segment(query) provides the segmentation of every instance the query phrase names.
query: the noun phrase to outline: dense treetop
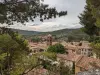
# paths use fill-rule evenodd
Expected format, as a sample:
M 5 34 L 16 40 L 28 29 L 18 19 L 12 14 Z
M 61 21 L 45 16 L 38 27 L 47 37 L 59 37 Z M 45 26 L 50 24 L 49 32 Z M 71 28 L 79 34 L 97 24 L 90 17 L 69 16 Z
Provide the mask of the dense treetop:
M 96 20 L 93 16 L 91 12 L 92 11 L 88 5 L 85 6 L 85 10 L 82 14 L 81 13 L 79 17 L 80 21 L 80 24 L 84 26 L 83 31 L 84 29 L 84 33 L 85 31 L 88 35 L 92 36 L 90 35 L 97 35 L 98 33 L 97 34 L 98 30 L 97 32 L 97 27 L 95 23 L 96 21 Z
M 100 34 L 100 0 L 95 0 L 97 1 L 92 0 L 88 0 L 86 1 L 87 5 L 86 4 L 85 9 L 83 13 L 81 14 L 79 18 L 80 18 L 80 22 L 84 27 L 84 31 L 88 34 L 92 36 L 97 35 L 95 36 L 99 36 Z
M 51 46 L 49 47 L 48 47 L 47 51 L 49 52 L 58 53 L 62 53 L 60 54 L 66 53 L 66 51 L 63 45 L 59 43 L 56 44 Z
M 100 27 L 100 0 L 87 0 L 88 5 L 89 5 L 92 10 L 92 13 L 93 15 L 96 19 L 96 26 Z

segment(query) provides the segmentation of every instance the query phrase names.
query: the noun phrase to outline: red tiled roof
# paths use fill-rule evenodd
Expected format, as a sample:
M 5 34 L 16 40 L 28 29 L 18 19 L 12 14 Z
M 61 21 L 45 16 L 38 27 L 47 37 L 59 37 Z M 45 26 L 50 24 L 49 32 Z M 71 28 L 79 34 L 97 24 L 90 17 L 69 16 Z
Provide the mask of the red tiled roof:
M 62 59 L 74 62 L 77 60 L 80 55 L 77 55 L 73 53 L 71 53 L 67 55 L 62 54 L 58 54 L 57 57 Z
M 73 45 L 68 45 L 64 47 L 70 50 L 76 50 L 77 48 L 77 46 Z
M 45 75 L 47 73 L 48 70 L 44 69 L 44 68 L 37 69 L 35 68 L 35 69 L 33 69 L 32 71 L 29 72 L 28 73 L 27 75 Z M 25 74 L 26 75 L 26 74 Z
M 29 42 L 29 46 L 33 46 L 39 44 L 37 43 Z
M 82 56 L 80 57 L 79 58 L 76 63 L 76 66 L 81 67 L 87 70 L 91 68 L 92 67 L 94 66 L 90 65 L 94 63 L 96 64 L 96 66 L 100 67 L 100 59 L 93 58 L 91 57 Z
M 86 70 L 93 68 L 92 64 L 95 64 L 95 66 L 100 67 L 100 59 L 98 59 L 90 57 L 83 56 L 77 55 L 73 53 L 66 55 L 62 54 L 58 54 L 57 57 L 63 59 L 61 60 L 66 60 L 70 61 L 75 62 L 76 66 L 83 68 Z
M 32 48 L 30 47 L 34 48 L 38 48 L 45 49 L 47 48 L 47 45 L 45 44 L 37 43 L 29 42 L 29 47 Z

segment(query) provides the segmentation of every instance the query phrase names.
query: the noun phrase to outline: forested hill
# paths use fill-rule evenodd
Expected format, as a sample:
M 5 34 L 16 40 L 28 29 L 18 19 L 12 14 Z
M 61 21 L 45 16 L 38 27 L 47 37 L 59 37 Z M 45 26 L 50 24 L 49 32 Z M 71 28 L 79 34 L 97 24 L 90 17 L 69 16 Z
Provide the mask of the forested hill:
M 82 35 L 87 35 L 79 28 L 77 29 L 63 29 L 50 32 L 45 32 L 42 34 L 50 34 L 55 35 L 64 34 L 68 35 L 72 34 L 76 34 L 76 32 L 79 36 L 79 34 Z
M 66 39 L 67 38 L 72 39 L 76 39 L 74 40 L 79 39 L 84 39 L 82 38 L 87 39 L 88 37 L 87 33 L 86 35 L 80 28 L 78 29 L 64 29 L 50 32 L 40 32 L 34 31 L 20 30 L 15 30 L 14 28 L 14 31 L 18 31 L 20 34 L 25 36 L 28 37 L 35 35 L 38 36 L 39 35 L 43 35 L 41 36 L 51 34 L 54 36 L 55 36 L 60 39 Z
M 66 35 L 74 34 L 79 35 L 87 35 L 80 29 L 63 29 L 50 32 L 44 32 L 32 31 L 23 30 L 15 29 L 11 29 L 18 32 L 19 34 L 24 35 L 34 35 L 41 34 L 46 35 L 46 34 L 59 35 L 61 34 Z
M 79 29 L 64 29 L 51 32 L 46 32 L 41 34 L 48 35 L 46 34 L 51 34 L 59 38 L 60 39 L 64 39 L 68 38 L 72 40 L 72 39 L 75 40 L 83 40 L 81 39 L 87 40 L 89 36 L 85 33 L 81 30 L 83 29 L 77 28 Z
M 35 31 L 31 31 L 25 30 L 13 29 L 12 30 L 14 31 L 19 33 L 19 34 L 28 36 L 35 35 L 39 34 L 41 32 Z

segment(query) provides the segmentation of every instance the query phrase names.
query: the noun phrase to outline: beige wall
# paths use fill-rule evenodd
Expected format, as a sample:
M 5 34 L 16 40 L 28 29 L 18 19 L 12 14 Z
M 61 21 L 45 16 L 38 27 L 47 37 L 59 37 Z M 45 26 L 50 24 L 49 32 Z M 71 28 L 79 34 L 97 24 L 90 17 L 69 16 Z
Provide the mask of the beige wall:
M 80 67 L 75 66 L 75 75 L 79 72 L 80 72 Z
M 65 60 L 65 66 L 69 66 L 69 67 L 71 70 L 73 66 L 73 62 L 71 61 L 70 61 Z
M 69 67 L 71 70 L 73 66 L 73 62 L 72 61 L 62 60 L 61 58 L 57 58 L 57 61 L 60 62 L 64 62 L 65 67 L 66 66 L 70 66 Z

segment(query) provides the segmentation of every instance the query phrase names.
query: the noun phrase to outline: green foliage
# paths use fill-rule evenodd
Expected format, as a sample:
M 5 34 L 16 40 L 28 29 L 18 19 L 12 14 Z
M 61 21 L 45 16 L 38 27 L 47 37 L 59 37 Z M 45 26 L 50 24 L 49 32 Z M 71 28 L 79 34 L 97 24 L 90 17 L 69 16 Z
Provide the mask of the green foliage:
M 7 55 L 7 53 L 4 53 L 0 54 L 0 61 L 4 60 Z
M 2 73 L 7 74 L 14 75 L 14 74 L 11 73 L 16 73 L 15 75 L 18 75 L 18 73 L 21 74 L 19 73 L 23 72 L 25 67 L 21 66 L 22 65 L 24 64 L 21 62 L 24 62 L 22 56 L 23 58 L 23 54 L 25 58 L 27 55 L 27 51 L 25 49 L 27 48 L 24 46 L 27 46 L 27 43 L 25 41 L 21 42 L 20 40 L 23 40 L 21 38 L 23 37 L 19 37 L 17 33 L 17 35 L 15 34 L 13 34 L 17 36 L 16 37 L 15 36 L 16 40 L 13 40 L 12 37 L 7 34 L 4 34 L 0 35 L 0 50 L 1 48 L 0 53 L 0 61 L 3 61 L 1 62 L 0 62 L 0 66 L 1 64 L 0 69 L 2 69 Z M 15 68 L 19 66 L 15 64 L 19 63 L 20 64 L 19 68 L 19 72 L 17 73 L 16 72 Z
M 58 64 L 51 64 L 51 62 L 46 60 L 42 60 L 43 68 L 47 69 L 48 70 L 48 74 L 53 75 L 71 75 L 72 74 L 71 71 L 68 66 L 65 66 L 63 62 L 62 62 Z M 53 62 L 53 61 L 52 60 L 52 62 Z
M 100 43 L 93 43 L 95 42 L 91 43 L 91 47 L 95 50 L 93 50 L 96 54 L 97 58 L 100 58 Z
M 87 40 L 89 36 L 85 33 L 79 28 L 80 29 L 64 29 L 51 32 L 48 32 L 40 33 L 40 35 L 44 34 L 43 35 L 51 34 L 54 35 L 55 39 L 53 40 L 57 41 L 61 40 L 70 41 L 80 41 L 84 39 L 85 40 Z M 56 35 L 56 36 L 55 37 L 55 35 Z
M 1 69 L 4 65 L 3 64 L 6 58 L 5 58 L 7 55 L 7 53 L 3 53 L 1 54 L 0 52 L 0 67 Z
M 71 72 L 68 66 L 65 66 L 63 62 L 61 62 L 59 67 L 60 73 L 60 75 L 71 75 Z
M 47 50 L 48 52 L 61 53 L 61 54 L 66 53 L 66 51 L 63 45 L 62 45 L 58 43 L 58 44 L 53 45 L 48 48 Z
M 98 29 L 95 24 L 96 22 L 96 20 L 93 16 L 91 12 L 92 11 L 90 7 L 88 6 L 90 5 L 86 5 L 85 7 L 85 11 L 81 14 L 80 14 L 79 18 L 80 20 L 80 24 L 84 26 L 83 31 L 89 35 L 91 36 L 94 35 L 98 35 L 98 33 L 97 29 Z
M 99 59 L 100 57 L 100 37 L 99 36 L 97 37 L 93 37 L 92 40 L 91 46 L 93 49 L 93 50 L 96 54 Z
M 96 1 L 92 0 L 87 0 L 87 2 L 92 10 L 92 13 L 93 15 L 96 19 L 96 26 L 100 28 L 100 11 L 99 13 L 100 9 L 100 0 L 94 0 Z
M 42 52 L 42 55 L 48 57 L 49 59 L 56 60 L 57 57 L 55 53 L 48 52 L 44 52 L 43 54 Z
M 11 72 L 11 75 L 19 75 L 25 73 L 25 71 L 29 70 L 27 69 L 35 68 L 35 67 L 38 63 L 38 58 L 37 60 L 36 56 L 27 57 L 26 55 L 22 55 L 21 57 L 21 61 L 20 62 L 18 58 L 18 60 L 15 65 L 15 66 Z
M 38 37 L 34 37 L 30 40 L 33 42 L 40 42 L 41 40 L 42 39 Z
M 63 11 L 59 12 L 55 9 L 57 8 L 49 8 L 49 5 L 41 3 L 40 0 L 3 0 L 1 1 L 0 2 L 0 23 L 5 23 L 9 24 L 9 25 L 14 23 L 15 22 L 26 23 L 24 22 L 34 21 L 35 18 L 40 17 L 40 21 L 44 22 L 42 21 L 46 19 L 51 19 L 52 17 L 56 18 L 56 16 L 60 16 L 58 17 L 65 15 L 67 15 L 67 11 Z
M 10 68 L 11 63 L 12 65 L 11 61 L 12 63 L 12 59 L 9 58 L 12 58 L 14 56 L 13 53 L 13 49 L 16 49 L 18 45 L 17 44 L 15 41 L 13 41 L 9 35 L 3 34 L 5 35 L 0 35 L 0 49 L 2 50 L 1 53 L 6 54 L 7 54 L 5 58 L 5 61 L 2 62 L 5 62 L 1 64 L 4 66 L 4 67 L 0 67 L 1 68 L 5 70 L 6 71 L 8 71 Z M 5 66 L 10 66 L 8 67 L 7 68 L 7 69 L 4 68 Z M 6 73 L 5 71 L 4 73 Z

